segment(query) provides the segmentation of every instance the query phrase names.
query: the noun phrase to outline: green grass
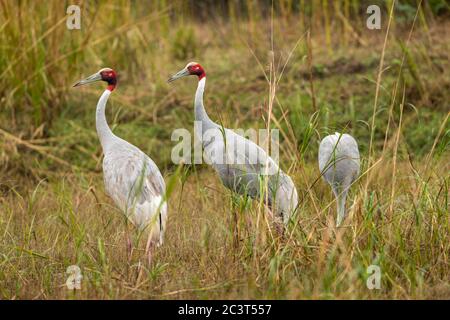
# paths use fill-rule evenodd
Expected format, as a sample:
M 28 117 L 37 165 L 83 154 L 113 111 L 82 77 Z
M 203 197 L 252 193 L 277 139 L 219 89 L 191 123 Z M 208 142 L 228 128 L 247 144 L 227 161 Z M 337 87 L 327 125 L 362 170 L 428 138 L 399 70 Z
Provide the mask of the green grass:
M 412 299 L 441 299 L 450 297 L 449 270 L 449 122 L 448 31 L 448 9 L 440 9 L 443 2 L 428 2 L 420 9 L 410 43 L 407 39 L 416 11 L 416 2 L 404 2 L 396 8 L 392 29 L 388 37 L 375 119 L 371 128 L 378 70 L 386 27 L 379 31 L 364 30 L 365 1 L 340 1 L 339 5 L 324 1 L 276 2 L 273 23 L 275 73 L 280 76 L 284 63 L 290 57 L 276 90 L 275 100 L 269 98 L 269 85 L 264 77 L 271 64 L 270 5 L 249 1 L 218 8 L 208 7 L 195 10 L 181 1 L 168 7 L 163 0 L 132 6 L 130 1 L 102 2 L 97 6 L 83 6 L 82 31 L 66 31 L 63 4 L 56 1 L 43 5 L 0 1 L 0 178 L 0 295 L 1 299 L 93 299 L 159 298 L 198 299 L 231 298 Z M 167 84 L 166 78 L 192 60 L 200 62 L 209 74 L 204 103 L 211 118 L 229 128 L 265 128 L 269 107 L 274 107 L 270 126 L 281 130 L 281 167 L 291 175 L 299 191 L 300 207 L 285 239 L 278 239 L 269 227 L 265 210 L 256 202 L 245 203 L 223 187 L 214 172 L 205 165 L 178 167 L 170 161 L 172 129 L 193 127 L 194 79 Z M 124 217 L 105 194 L 101 169 L 102 151 L 95 132 L 95 105 L 104 85 L 72 90 L 72 83 L 108 65 L 119 72 L 119 84 L 108 102 L 107 118 L 115 133 L 139 147 L 155 161 L 168 181 L 175 182 L 169 201 L 169 218 L 165 244 L 157 251 L 152 267 L 145 266 L 144 276 L 138 279 L 138 263 L 144 263 L 144 242 L 139 244 L 130 263 L 126 257 Z M 319 139 L 336 131 L 351 133 L 358 141 L 362 158 L 362 174 L 351 190 L 347 204 L 350 211 L 342 229 L 334 229 L 335 205 L 330 188 L 320 178 L 316 161 Z M 82 290 L 71 292 L 65 286 L 67 266 L 78 264 L 83 273 Z M 366 268 L 373 263 L 380 266 L 382 274 L 381 290 L 368 290 Z M 236 246 L 234 215 L 236 211 L 240 241 Z M 369 164 L 369 144 L 373 133 L 372 157 Z M 305 31 L 311 26 L 310 49 Z M 314 97 L 311 92 L 310 73 L 313 77 Z M 30 32 L 21 31 L 20 24 L 26 25 Z M 312 52 L 310 69 L 307 55 Z M 19 9 L 20 19 L 13 18 Z

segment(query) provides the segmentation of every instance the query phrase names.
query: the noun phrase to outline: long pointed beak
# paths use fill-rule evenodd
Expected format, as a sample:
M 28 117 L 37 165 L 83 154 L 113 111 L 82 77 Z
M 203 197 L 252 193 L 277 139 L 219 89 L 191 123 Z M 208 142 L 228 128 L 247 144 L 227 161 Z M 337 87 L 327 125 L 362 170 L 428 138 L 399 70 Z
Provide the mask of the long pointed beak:
M 169 83 L 174 81 L 180 78 L 190 75 L 189 71 L 185 68 L 170 77 L 167 81 Z
M 73 85 L 73 87 L 75 87 L 88 84 L 96 81 L 100 81 L 101 80 L 101 76 L 100 73 L 96 73 L 80 81 Z

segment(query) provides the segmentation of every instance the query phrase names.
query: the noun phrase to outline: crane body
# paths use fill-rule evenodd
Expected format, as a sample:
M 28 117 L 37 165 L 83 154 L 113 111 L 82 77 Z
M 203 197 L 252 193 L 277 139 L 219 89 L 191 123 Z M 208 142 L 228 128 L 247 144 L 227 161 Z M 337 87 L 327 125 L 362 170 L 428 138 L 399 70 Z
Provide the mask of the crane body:
M 97 81 L 107 81 L 108 86 L 99 99 L 96 110 L 96 129 L 104 153 L 103 164 L 104 183 L 107 194 L 112 198 L 115 203 L 138 230 L 148 232 L 146 251 L 151 261 L 151 253 L 153 246 L 162 246 L 167 218 L 167 204 L 164 197 L 165 191 L 165 182 L 156 164 L 143 152 L 135 146 L 113 134 L 106 120 L 105 110 L 107 101 L 117 82 L 115 72 L 111 69 L 105 68 L 87 78 L 78 82 L 74 87 Z
M 281 221 L 286 225 L 297 208 L 298 204 L 298 194 L 292 179 L 280 169 L 273 159 L 267 154 L 265 150 L 253 142 L 234 132 L 217 124 L 210 119 L 204 107 L 203 98 L 206 80 L 205 72 L 199 64 L 191 62 L 182 70 L 170 78 L 169 82 L 185 76 L 194 75 L 198 76 L 199 80 L 195 96 L 195 120 L 201 123 L 203 136 L 198 138 L 202 143 L 206 160 L 218 174 L 224 186 L 236 193 L 249 196 L 255 199 L 267 199 L 266 203 L 275 215 L 276 221 Z
M 341 134 L 336 132 L 335 134 L 326 136 L 320 143 L 318 156 L 319 168 L 324 180 L 329 183 L 336 198 L 337 206 L 337 219 L 336 226 L 339 226 L 345 218 L 345 204 L 347 195 L 350 187 L 359 174 L 360 168 L 360 157 L 357 142 L 350 134 Z

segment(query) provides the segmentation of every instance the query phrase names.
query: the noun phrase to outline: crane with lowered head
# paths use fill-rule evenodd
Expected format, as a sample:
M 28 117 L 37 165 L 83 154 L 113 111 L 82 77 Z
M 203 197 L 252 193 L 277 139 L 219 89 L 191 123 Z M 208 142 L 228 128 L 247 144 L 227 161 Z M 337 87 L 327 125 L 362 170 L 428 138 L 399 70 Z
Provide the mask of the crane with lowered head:
M 319 169 L 324 179 L 329 183 L 336 198 L 337 206 L 337 217 L 336 226 L 339 227 L 344 219 L 346 214 L 345 207 L 346 198 L 351 185 L 359 175 L 360 169 L 360 157 L 357 142 L 350 134 L 341 134 L 337 132 L 335 134 L 329 135 L 322 139 L 319 148 L 318 157 Z

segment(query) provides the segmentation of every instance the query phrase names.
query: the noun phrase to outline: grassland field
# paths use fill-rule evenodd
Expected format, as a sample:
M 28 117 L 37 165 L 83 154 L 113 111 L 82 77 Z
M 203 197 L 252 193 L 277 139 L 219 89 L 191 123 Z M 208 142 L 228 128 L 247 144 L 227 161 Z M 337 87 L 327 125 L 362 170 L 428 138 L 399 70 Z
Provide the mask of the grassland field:
M 273 13 L 264 1 L 226 2 L 222 10 L 206 4 L 189 9 L 190 1 L 176 1 L 170 5 L 163 1 L 74 1 L 82 7 L 82 30 L 66 30 L 64 2 L 54 1 L 43 3 L 0 0 L 0 299 L 432 299 L 450 299 L 449 233 L 450 113 L 450 21 L 448 11 L 435 11 L 429 2 L 396 1 L 388 31 L 390 1 L 382 2 L 382 29 L 370 30 L 365 27 L 367 1 L 298 1 L 301 11 L 297 11 L 292 1 L 276 1 Z M 167 78 L 193 60 L 203 64 L 208 78 L 204 102 L 211 119 L 229 128 L 266 128 L 270 105 L 272 112 L 269 126 L 280 130 L 280 167 L 292 177 L 299 193 L 300 205 L 284 239 L 277 236 L 268 223 L 266 208 L 256 201 L 247 201 L 231 194 L 207 164 L 178 166 L 171 161 L 172 131 L 177 128 L 193 129 L 193 100 L 197 82 L 193 79 L 167 84 Z M 168 226 L 164 245 L 157 250 L 152 266 L 146 266 L 143 256 L 144 242 L 134 233 L 135 248 L 133 258 L 128 262 L 125 242 L 126 220 L 104 191 L 102 172 L 102 150 L 95 131 L 95 107 L 104 85 L 73 89 L 72 84 L 103 67 L 115 68 L 120 80 L 107 105 L 107 119 L 114 133 L 137 146 L 154 160 L 173 189 L 170 195 Z M 342 228 L 335 229 L 335 202 L 330 188 L 321 178 L 316 159 L 320 139 L 334 131 L 351 133 L 358 141 L 363 169 L 348 198 L 349 215 Z M 82 290 L 68 290 L 66 268 L 77 264 L 83 273 Z M 366 283 L 369 265 L 379 265 L 381 272 L 381 289 L 368 290 Z M 234 213 L 238 216 L 239 243 L 234 244 Z M 275 100 L 270 99 L 269 90 L 276 90 Z

